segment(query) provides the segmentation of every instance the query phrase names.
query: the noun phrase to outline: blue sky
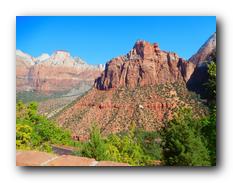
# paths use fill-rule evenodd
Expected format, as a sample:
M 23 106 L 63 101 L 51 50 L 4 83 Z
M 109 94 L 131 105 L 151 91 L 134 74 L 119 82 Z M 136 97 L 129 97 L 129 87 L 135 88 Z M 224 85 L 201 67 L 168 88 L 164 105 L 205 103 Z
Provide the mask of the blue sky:
M 148 41 L 152 43 L 157 42 L 162 50 L 171 51 L 175 52 L 181 57 L 187 59 L 191 57 L 200 47 L 216 30 L 216 16 L 195 16 L 191 17 L 181 16 L 163 16 L 141 16 L 143 17 L 133 16 L 104 17 L 80 16 L 73 17 L 65 16 L 54 16 L 50 17 L 44 16 L 16 16 L 16 49 L 19 49 L 35 57 L 36 57 L 43 53 L 51 54 L 57 50 L 66 50 L 70 52 L 72 56 L 79 56 L 90 64 L 95 64 L 104 63 L 117 56 L 126 54 L 133 46 L 136 40 L 140 39 Z

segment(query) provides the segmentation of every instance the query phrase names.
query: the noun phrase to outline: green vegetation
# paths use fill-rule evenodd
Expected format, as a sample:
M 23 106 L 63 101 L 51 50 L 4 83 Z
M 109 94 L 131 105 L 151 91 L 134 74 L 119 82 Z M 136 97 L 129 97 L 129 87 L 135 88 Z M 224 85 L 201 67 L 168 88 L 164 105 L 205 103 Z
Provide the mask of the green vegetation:
M 205 85 L 207 86 L 209 97 L 208 95 L 208 99 L 215 103 L 216 101 L 216 63 L 217 62 L 213 61 L 209 63 L 208 66 L 209 79 L 207 83 Z
M 177 82 L 172 83 L 160 84 L 156 87 L 156 93 L 158 93 L 161 97 L 172 100 L 177 97 L 178 101 L 177 101 L 179 106 L 183 106 L 183 104 L 186 104 L 192 108 L 193 112 L 196 116 L 204 116 L 208 114 L 208 107 L 204 104 L 203 103 L 199 94 L 197 94 L 194 92 L 188 91 L 186 86 L 185 83 Z M 170 91 L 172 91 L 176 94 L 171 95 Z
M 192 113 L 190 109 L 184 109 L 179 110 L 178 114 L 173 120 L 169 121 L 167 126 L 162 133 L 163 144 L 162 149 L 163 147 L 163 159 L 165 164 L 168 165 L 191 166 L 208 166 L 212 165 L 212 166 L 216 165 L 216 111 L 212 111 L 210 115 L 200 119 L 194 119 Z
M 56 124 L 42 116 L 37 113 L 37 103 L 33 102 L 32 102 L 27 105 L 26 105 L 20 101 L 19 101 L 16 106 L 16 148 L 19 149 L 23 149 L 27 150 L 30 149 L 34 149 L 42 151 L 50 152 L 52 151 L 51 144 L 72 145 L 78 145 L 72 141 L 70 133 L 58 127 Z
M 216 165 L 216 121 L 217 117 L 216 102 L 216 78 L 217 80 L 216 71 L 216 54 L 213 54 L 212 57 L 213 57 L 213 61 L 211 61 L 208 65 L 209 80 L 208 81 L 206 84 L 209 95 L 208 100 L 208 104 L 210 112 L 210 115 L 206 117 L 205 124 L 206 122 L 206 126 L 203 129 L 202 131 L 205 137 L 206 137 L 207 145 L 208 149 L 210 153 L 211 163 L 212 165 Z
M 206 142 L 206 146 L 209 152 L 210 157 L 211 165 L 215 166 L 216 164 L 216 118 L 216 106 L 212 106 L 211 108 L 210 106 L 210 115 L 205 118 L 203 122 L 204 122 L 205 126 L 202 129 L 202 133 L 205 138 Z
M 161 156 L 160 148 L 157 142 L 155 142 L 156 135 L 151 135 L 150 133 L 146 134 L 147 133 L 140 131 L 136 131 L 134 124 L 131 129 L 128 133 L 120 134 L 113 134 L 107 137 L 108 138 L 103 138 L 100 133 L 100 129 L 95 125 L 91 128 L 90 141 L 83 143 L 80 151 L 75 153 L 77 155 L 81 155 L 87 157 L 95 158 L 97 160 L 109 160 L 119 162 L 124 162 L 134 166 L 138 166 L 153 165 L 153 160 L 158 160 Z M 144 143 L 147 138 L 148 143 Z
M 205 139 L 201 132 L 202 129 L 205 125 L 202 120 L 198 120 L 193 118 L 192 110 L 185 108 L 179 110 L 176 114 L 173 120 L 169 121 L 167 128 L 164 129 L 163 136 L 164 143 L 163 148 L 164 160 L 166 165 L 192 166 L 206 166 L 210 165 L 210 158 L 207 146 L 205 142 Z
M 150 156 L 152 160 L 161 160 L 162 158 L 162 150 L 160 146 L 161 141 L 161 137 L 159 133 L 157 132 L 148 132 L 141 130 L 136 130 L 135 132 L 135 136 L 138 142 L 141 146 L 146 155 Z
M 216 166 L 216 58 L 214 54 L 213 60 L 208 65 L 208 69 L 209 77 L 208 82 L 204 84 L 207 88 L 209 96 L 208 97 L 208 104 L 209 114 L 204 116 L 201 118 L 195 118 L 191 110 L 189 109 L 180 109 L 178 110 L 174 119 L 169 122 L 168 123 L 162 134 L 163 144 L 163 160 L 166 165 L 201 166 L 210 166 L 208 165 Z

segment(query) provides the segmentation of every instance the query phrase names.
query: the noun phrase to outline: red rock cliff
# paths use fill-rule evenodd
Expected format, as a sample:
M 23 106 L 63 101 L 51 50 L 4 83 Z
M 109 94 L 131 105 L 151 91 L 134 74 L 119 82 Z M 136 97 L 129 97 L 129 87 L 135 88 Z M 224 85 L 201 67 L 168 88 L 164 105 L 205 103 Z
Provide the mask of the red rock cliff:
M 126 87 L 133 88 L 137 86 L 154 85 L 159 84 L 163 84 L 168 82 L 183 81 L 187 81 L 194 69 L 194 65 L 183 60 L 175 53 L 163 51 L 160 50 L 157 43 L 152 44 L 148 42 L 144 41 L 137 41 L 131 51 L 127 55 L 118 57 L 111 60 L 106 64 L 106 68 L 100 77 L 96 79 L 95 84 L 96 89 L 106 90 L 111 88 Z

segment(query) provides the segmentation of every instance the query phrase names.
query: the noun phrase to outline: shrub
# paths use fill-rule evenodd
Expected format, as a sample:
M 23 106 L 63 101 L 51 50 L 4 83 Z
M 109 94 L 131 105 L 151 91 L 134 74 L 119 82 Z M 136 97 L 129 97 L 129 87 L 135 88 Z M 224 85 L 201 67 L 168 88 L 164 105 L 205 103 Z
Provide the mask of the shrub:
M 20 100 L 16 106 L 16 148 L 19 149 L 35 149 L 48 152 L 51 152 L 52 148 L 51 149 L 51 144 L 55 144 L 74 145 L 74 143 L 71 138 L 71 136 L 69 132 L 58 127 L 54 122 L 50 121 L 37 113 L 37 104 L 38 103 L 32 102 L 27 105 L 23 104 Z
M 135 137 L 128 134 L 127 135 L 120 137 L 115 136 L 117 135 L 112 135 L 112 137 L 108 138 L 108 143 L 110 146 L 114 151 L 108 151 L 110 152 L 115 152 L 110 155 L 111 159 L 111 160 L 128 163 L 135 166 L 150 165 L 151 163 L 151 157 L 150 157 L 147 155 L 145 153 L 142 147 L 137 141 L 137 140 L 133 138 Z
M 17 124 L 16 127 L 16 147 L 19 149 L 30 149 L 29 146 L 30 148 L 30 143 L 32 131 L 32 128 L 31 127 L 27 125 Z

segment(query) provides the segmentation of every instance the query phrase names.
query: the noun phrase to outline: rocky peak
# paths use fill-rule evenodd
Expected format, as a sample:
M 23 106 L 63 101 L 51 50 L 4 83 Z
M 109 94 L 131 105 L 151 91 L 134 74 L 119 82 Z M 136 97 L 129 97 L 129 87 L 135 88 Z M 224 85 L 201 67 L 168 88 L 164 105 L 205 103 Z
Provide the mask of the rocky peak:
M 59 51 L 55 51 L 50 57 L 48 54 L 43 54 L 39 57 L 37 59 L 37 64 L 44 65 L 59 66 L 64 67 L 62 66 L 69 67 L 74 67 L 78 66 L 82 67 L 85 66 L 89 66 L 81 58 L 77 57 L 72 57 L 69 52 L 61 50 L 57 50 Z
M 148 59 L 153 58 L 153 57 L 158 50 L 159 52 L 159 48 L 157 43 L 152 44 L 148 42 L 144 41 L 137 41 L 134 46 L 133 51 L 135 50 L 136 53 L 141 56 L 142 59 Z
M 86 64 L 86 62 L 82 60 L 82 59 L 78 57 L 74 57 L 74 59 L 77 64 L 81 64 L 82 65 Z
M 46 53 L 41 54 L 39 57 L 36 58 L 37 63 L 39 63 L 45 61 L 50 58 L 50 55 Z
M 96 79 L 95 84 L 96 88 L 106 90 L 111 88 L 124 87 L 128 87 L 133 88 L 137 86 L 153 85 L 162 83 L 180 81 L 184 81 L 181 71 L 182 70 L 178 67 L 178 63 L 180 59 L 176 53 L 161 51 L 159 48 L 157 43 L 152 44 L 148 42 L 140 40 L 136 42 L 133 48 L 127 55 L 118 57 L 111 60 L 106 64 L 105 70 L 100 77 Z
M 138 40 L 135 44 L 133 48 L 127 55 L 128 59 L 135 59 L 139 58 L 144 59 L 150 59 L 154 57 L 156 53 L 160 51 L 160 50 L 157 43 L 152 44 L 143 40 Z
M 192 56 L 189 60 L 191 62 L 197 65 L 197 64 L 201 64 L 202 62 L 207 61 L 211 59 L 211 55 L 216 49 L 216 33 L 214 33 L 201 47 L 197 52 L 197 53 Z
M 208 98 L 208 94 L 206 88 L 204 84 L 205 83 L 207 82 L 209 77 L 208 70 L 208 62 L 212 60 L 215 56 L 216 58 L 216 33 L 214 33 L 201 47 L 196 54 L 194 54 L 189 60 L 190 65 L 191 63 L 195 64 L 195 68 L 187 83 L 187 88 L 190 90 L 195 92 L 199 94 L 204 98 Z
M 35 62 L 35 58 L 28 54 L 23 52 L 24 51 L 18 50 L 16 50 L 16 55 L 17 59 L 16 57 L 17 60 L 21 60 L 31 65 L 33 65 Z
M 63 61 L 69 58 L 70 58 L 70 53 L 66 51 L 60 50 L 56 50 L 58 51 L 54 51 L 56 52 L 52 54 L 51 58 L 54 60 L 59 61 Z

